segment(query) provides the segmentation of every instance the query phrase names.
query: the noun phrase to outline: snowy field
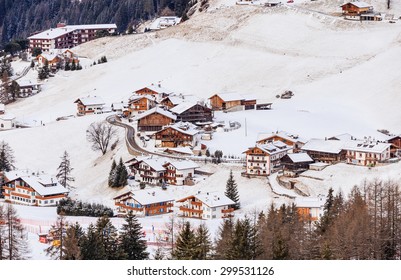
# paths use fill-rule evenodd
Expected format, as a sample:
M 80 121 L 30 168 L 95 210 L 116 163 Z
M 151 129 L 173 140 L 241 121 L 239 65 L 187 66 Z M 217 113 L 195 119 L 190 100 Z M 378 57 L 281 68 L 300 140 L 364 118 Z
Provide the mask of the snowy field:
M 205 100 L 216 93 L 231 91 L 255 95 L 258 99 L 274 103 L 270 111 L 246 111 L 215 114 L 217 121 L 239 121 L 242 128 L 231 132 L 216 132 L 212 141 L 203 141 L 213 151 L 219 149 L 226 155 L 243 156 L 242 152 L 254 144 L 258 133 L 285 130 L 305 138 L 321 138 L 347 133 L 359 138 L 370 136 L 380 140 L 383 136 L 376 129 L 387 129 L 394 133 L 401 133 L 401 97 L 399 93 L 401 56 L 400 21 L 393 25 L 387 22 L 371 23 L 349 22 L 337 17 L 308 12 L 303 9 L 283 7 L 272 9 L 266 8 L 235 6 L 233 1 L 212 1 L 208 12 L 197 14 L 190 20 L 176 27 L 153 33 L 100 39 L 77 47 L 75 51 L 90 62 L 106 54 L 109 62 L 91 67 L 86 64 L 82 71 L 61 72 L 44 83 L 42 93 L 6 106 L 7 113 L 15 114 L 18 121 L 34 124 L 33 128 L 0 132 L 0 139 L 9 143 L 15 153 L 17 168 L 54 174 L 65 150 L 70 154 L 76 189 L 71 196 L 85 201 L 98 202 L 112 206 L 112 198 L 119 190 L 107 188 L 107 179 L 112 159 L 130 160 L 124 141 L 124 131 L 119 128 L 119 143 L 114 151 L 110 151 L 103 156 L 92 150 L 86 139 L 86 130 L 92 122 L 104 120 L 107 115 L 76 117 L 76 99 L 90 95 L 101 96 L 108 105 L 128 99 L 134 90 L 157 82 L 177 93 L 193 94 Z M 241 177 L 242 167 L 206 165 L 200 169 L 216 173 L 191 187 L 170 187 L 168 191 L 177 199 L 198 191 L 223 190 L 231 168 L 238 184 L 242 208 L 236 215 L 240 216 L 267 209 L 272 202 L 277 205 L 289 201 L 272 194 L 265 179 L 249 179 Z M 346 192 L 366 178 L 400 178 L 400 163 L 371 169 L 340 164 L 331 166 L 320 172 L 307 171 L 312 176 L 321 178 L 325 181 L 302 178 L 302 182 L 308 186 L 310 195 L 326 194 L 329 187 Z M 35 259 L 47 258 L 40 252 L 42 245 L 37 242 L 38 225 L 54 222 L 56 218 L 55 208 L 43 208 L 27 209 L 18 205 L 20 216 L 32 223 L 27 225 Z M 311 3 L 295 0 L 297 5 L 327 10 L 338 9 L 339 1 L 318 1 Z M 140 219 L 148 234 L 153 224 L 159 231 L 169 219 L 168 215 Z M 295 95 L 291 100 L 281 100 L 274 96 L 290 89 Z M 211 233 L 215 233 L 221 221 L 206 221 Z M 28 63 L 16 62 L 15 71 L 21 71 Z M 36 73 L 31 70 L 26 78 L 35 79 Z M 81 218 L 86 227 L 93 219 Z M 60 116 L 73 116 L 66 120 L 56 121 Z M 115 224 L 120 226 L 121 220 L 115 219 Z

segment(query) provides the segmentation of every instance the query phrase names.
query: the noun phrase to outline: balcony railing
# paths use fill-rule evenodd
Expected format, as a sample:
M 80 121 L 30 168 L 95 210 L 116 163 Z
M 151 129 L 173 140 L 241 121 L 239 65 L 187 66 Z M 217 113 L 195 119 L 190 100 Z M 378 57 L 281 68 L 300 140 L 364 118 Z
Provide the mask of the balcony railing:
M 228 209 L 222 209 L 221 211 L 223 214 L 230 213 L 234 212 L 234 208 L 230 208 Z
M 189 212 L 197 213 L 202 214 L 203 212 L 203 210 L 192 209 L 184 206 L 181 206 L 180 205 L 179 210 Z

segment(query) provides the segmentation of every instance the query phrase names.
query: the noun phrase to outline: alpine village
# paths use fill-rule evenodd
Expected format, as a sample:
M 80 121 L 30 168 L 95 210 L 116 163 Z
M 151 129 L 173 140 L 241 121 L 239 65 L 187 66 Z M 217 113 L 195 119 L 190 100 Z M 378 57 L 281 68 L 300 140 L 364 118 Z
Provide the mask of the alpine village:
M 401 258 L 401 153 L 400 66 L 401 7 L 393 1 L 277 0 L 154 0 L 80 0 L 62 0 L 0 1 L 0 260 L 357 260 L 396 260 Z

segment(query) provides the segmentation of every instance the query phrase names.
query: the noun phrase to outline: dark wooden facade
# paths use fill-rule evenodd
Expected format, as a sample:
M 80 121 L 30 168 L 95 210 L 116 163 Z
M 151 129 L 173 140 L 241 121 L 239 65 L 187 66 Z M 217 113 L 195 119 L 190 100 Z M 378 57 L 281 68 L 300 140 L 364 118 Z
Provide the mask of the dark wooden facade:
M 310 157 L 316 161 L 332 164 L 344 161 L 346 160 L 346 151 L 344 150 L 342 150 L 338 153 L 330 153 L 326 152 L 316 151 L 305 150 L 305 152 L 307 152 Z
M 138 130 L 141 131 L 158 131 L 162 129 L 162 127 L 170 124 L 175 123 L 173 119 L 159 113 L 155 112 L 155 113 L 149 115 L 142 118 L 138 120 Z
M 391 157 L 395 157 L 397 153 L 397 152 L 401 151 L 401 135 L 397 135 L 399 136 L 394 136 L 394 137 L 389 139 L 387 142 L 393 145 L 391 147 L 390 149 L 390 153 Z
M 371 12 L 373 9 L 373 7 L 372 6 L 368 6 L 358 7 L 359 6 L 351 2 L 350 2 L 341 6 L 342 10 L 344 14 L 359 14 Z
M 170 148 L 182 146 L 192 146 L 194 138 L 193 135 L 186 134 L 173 128 L 174 127 L 168 127 L 166 128 L 161 130 L 154 134 L 155 139 L 157 144 L 158 141 L 161 141 L 161 147 L 165 147 Z
M 199 104 L 195 104 L 195 105 L 183 112 L 179 114 L 175 114 L 177 115 L 177 121 L 188 122 L 194 123 L 197 122 L 208 122 L 213 120 L 213 111 L 209 108 L 205 106 Z
M 285 170 L 298 171 L 298 172 L 306 170 L 310 169 L 309 168 L 309 164 L 313 163 L 313 160 L 307 161 L 297 162 L 293 162 L 289 155 L 288 154 L 281 158 L 281 163 Z
M 157 95 L 160 93 L 158 92 L 153 90 L 148 88 L 149 87 L 145 87 L 136 91 L 135 92 L 136 94 L 141 95 Z

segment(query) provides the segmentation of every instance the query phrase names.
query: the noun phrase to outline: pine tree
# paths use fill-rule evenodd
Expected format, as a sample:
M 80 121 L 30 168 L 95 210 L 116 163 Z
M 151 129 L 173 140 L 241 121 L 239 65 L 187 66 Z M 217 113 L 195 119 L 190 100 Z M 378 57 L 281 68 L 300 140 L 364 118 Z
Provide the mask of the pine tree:
M 9 145 L 8 143 L 3 140 L 3 141 L 0 142 L 0 172 L 4 172 L 4 171 L 8 172 L 14 169 L 14 153 L 12 149 Z
M 219 260 L 228 259 L 229 252 L 231 245 L 232 237 L 233 239 L 234 224 L 233 220 L 230 218 L 228 219 L 224 219 L 222 224 L 219 229 L 218 234 L 217 240 L 216 241 L 215 256 L 214 258 Z
M 210 259 L 210 253 L 212 248 L 212 244 L 210 239 L 210 235 L 208 229 L 204 223 L 202 223 L 198 228 L 195 234 L 195 246 L 194 244 L 195 252 L 194 259 L 199 260 L 203 260 Z
M 194 259 L 195 255 L 195 247 L 194 249 L 195 241 L 195 237 L 193 229 L 191 229 L 191 225 L 189 221 L 188 221 L 186 222 L 185 222 L 180 231 L 175 244 L 175 248 L 172 254 L 172 258 L 178 260 L 190 260 Z
M 117 230 L 111 222 L 108 216 L 103 216 L 98 219 L 96 225 L 96 232 L 100 239 L 101 247 L 103 247 L 104 255 L 104 259 L 109 260 L 117 260 L 126 259 L 126 255 L 118 243 L 118 234 Z
M 233 177 L 233 174 L 231 169 L 230 172 L 229 179 L 227 180 L 226 187 L 225 195 L 233 201 L 235 202 L 234 209 L 240 209 L 240 204 L 238 191 L 237 189 L 237 185 Z
M 57 170 L 57 172 L 58 172 L 56 176 L 61 185 L 62 185 L 70 190 L 74 188 L 69 184 L 69 182 L 73 182 L 76 180 L 70 174 L 73 169 L 71 166 L 69 155 L 65 150 L 64 153 L 62 157 L 61 158 L 62 160 Z
M 114 187 L 114 184 L 117 172 L 117 165 L 115 160 L 113 158 L 113 160 L 110 172 L 109 171 L 108 186 L 110 187 Z
M 94 225 L 90 224 L 87 230 L 87 233 L 83 236 L 82 240 L 81 251 L 81 256 L 83 260 L 102 260 L 106 259 L 105 254 L 106 254 L 99 235 Z
M 129 211 L 125 219 L 126 223 L 122 225 L 122 230 L 120 233 L 120 241 L 121 247 L 127 256 L 127 259 L 132 260 L 141 260 L 148 259 L 149 253 L 145 250 L 147 250 L 146 240 L 144 240 L 144 235 L 142 231 L 142 228 L 135 215 L 132 214 L 132 211 Z
M 118 177 L 118 181 L 115 186 L 118 187 L 122 187 L 126 185 L 127 185 L 128 173 L 126 168 L 122 160 L 122 158 L 120 158 L 119 164 L 117 168 Z

